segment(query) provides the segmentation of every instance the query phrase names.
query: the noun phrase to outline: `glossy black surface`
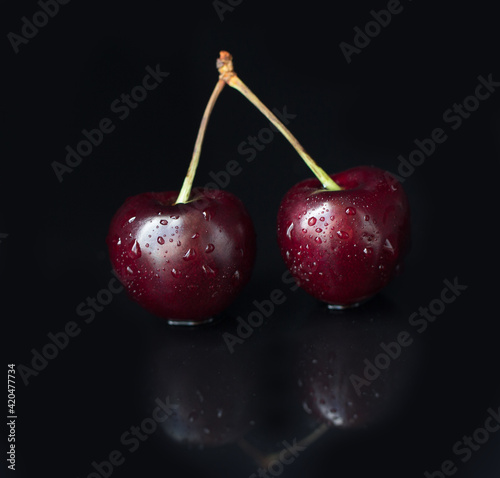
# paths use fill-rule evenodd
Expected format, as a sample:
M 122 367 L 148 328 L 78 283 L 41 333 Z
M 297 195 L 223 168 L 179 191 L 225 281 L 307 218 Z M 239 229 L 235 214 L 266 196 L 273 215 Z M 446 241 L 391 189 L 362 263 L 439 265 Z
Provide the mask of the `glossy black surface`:
M 68 2 L 15 54 L 6 34 L 21 32 L 23 15 L 30 19 L 41 7 L 35 1 L 4 4 L 4 115 L 0 185 L 0 283 L 4 366 L 16 363 L 16 472 L 9 471 L 3 457 L 0 476 L 97 478 L 96 467 L 112 477 L 249 477 L 265 473 L 290 477 L 423 477 L 444 467 L 459 478 L 498 478 L 500 432 L 482 433 L 500 406 L 496 220 L 500 121 L 497 16 L 486 6 L 405 2 L 402 9 L 348 64 L 339 44 L 353 41 L 355 26 L 363 28 L 388 2 L 324 5 L 283 2 L 243 2 L 228 9 L 221 20 L 212 3 L 178 3 Z M 173 329 L 129 300 L 112 273 L 105 240 L 111 218 L 126 197 L 143 192 L 180 189 L 203 111 L 216 80 L 215 60 L 221 48 L 232 52 L 238 74 L 270 108 L 275 108 L 306 149 L 330 173 L 369 163 L 403 176 L 412 211 L 412 248 L 401 276 L 379 295 L 356 310 L 329 312 L 290 281 L 276 242 L 276 214 L 283 195 L 294 184 L 311 176 L 301 159 L 240 94 L 227 87 L 212 114 L 195 184 L 201 186 L 217 181 L 244 201 L 257 231 L 257 257 L 252 277 L 240 296 L 215 323 L 195 329 Z M 59 181 L 50 163 L 66 161 L 67 147 L 73 148 L 108 117 L 102 141 Z M 170 73 L 133 108 L 122 99 L 157 69 Z M 412 169 L 400 162 L 434 133 L 435 149 Z M 4 426 L 0 449 L 6 457 L 8 428 Z M 475 437 L 484 443 L 467 448 L 463 437 Z M 382 342 L 397 358 L 384 360 Z M 378 373 L 366 361 L 386 367 Z M 473 111 L 458 110 L 465 101 Z

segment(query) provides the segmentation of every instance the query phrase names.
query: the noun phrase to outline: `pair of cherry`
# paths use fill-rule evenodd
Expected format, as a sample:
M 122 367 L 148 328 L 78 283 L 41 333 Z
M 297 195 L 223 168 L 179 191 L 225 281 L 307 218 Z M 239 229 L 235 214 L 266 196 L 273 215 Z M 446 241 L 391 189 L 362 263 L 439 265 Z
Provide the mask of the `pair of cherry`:
M 113 217 L 107 239 L 111 261 L 116 272 L 131 298 L 152 313 L 166 319 L 173 324 L 199 324 L 222 312 L 233 301 L 250 278 L 256 252 L 256 238 L 252 221 L 243 204 L 237 197 L 226 191 L 192 187 L 207 123 L 218 96 L 226 84 L 238 90 L 254 104 L 290 142 L 316 176 L 298 183 L 287 192 L 280 205 L 277 223 L 277 236 L 283 259 L 300 287 L 319 300 L 337 308 L 349 307 L 361 303 L 383 289 L 397 272 L 409 246 L 410 235 L 409 204 L 402 185 L 389 173 L 376 167 L 360 166 L 329 176 L 306 152 L 297 140 L 272 112 L 253 94 L 234 72 L 231 55 L 223 50 L 217 62 L 220 76 L 203 116 L 189 169 L 180 192 L 174 191 L 144 193 L 128 198 Z

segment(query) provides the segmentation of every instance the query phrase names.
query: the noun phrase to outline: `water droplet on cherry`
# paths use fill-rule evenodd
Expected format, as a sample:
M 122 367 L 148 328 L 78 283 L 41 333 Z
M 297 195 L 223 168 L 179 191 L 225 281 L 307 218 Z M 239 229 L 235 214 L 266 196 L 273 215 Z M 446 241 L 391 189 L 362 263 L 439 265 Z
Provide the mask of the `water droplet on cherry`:
M 309 217 L 308 224 L 309 226 L 313 226 L 315 225 L 317 221 L 315 217 L 311 217 L 310 219 Z
M 163 245 L 165 242 L 164 238 L 160 236 L 158 236 L 157 239 L 158 244 Z
M 344 240 L 349 238 L 349 234 L 345 231 L 337 231 L 337 234 L 339 238 Z
M 205 253 L 210 253 L 214 251 L 215 247 L 213 244 L 209 243 L 206 247 L 205 249 Z
M 213 218 L 214 214 L 213 210 L 211 208 L 207 208 L 202 211 L 202 215 L 203 214 L 205 220 L 208 221 L 209 221 Z
M 183 259 L 184 260 L 188 261 L 194 259 L 196 255 L 196 253 L 195 249 L 189 248 L 187 252 L 184 254 Z
M 348 215 L 355 215 L 356 213 L 356 209 L 353 207 L 348 207 L 345 209 L 345 213 Z
M 161 221 L 160 219 L 160 224 L 165 225 L 169 224 L 168 223 L 168 221 L 164 219 L 162 219 Z
M 135 259 L 141 257 L 141 249 L 139 244 L 136 239 L 134 241 L 131 248 L 129 252 L 129 257 L 133 259 Z
M 202 267 L 202 269 L 207 276 L 215 277 L 217 275 L 217 271 L 210 267 L 209 265 L 203 264 Z

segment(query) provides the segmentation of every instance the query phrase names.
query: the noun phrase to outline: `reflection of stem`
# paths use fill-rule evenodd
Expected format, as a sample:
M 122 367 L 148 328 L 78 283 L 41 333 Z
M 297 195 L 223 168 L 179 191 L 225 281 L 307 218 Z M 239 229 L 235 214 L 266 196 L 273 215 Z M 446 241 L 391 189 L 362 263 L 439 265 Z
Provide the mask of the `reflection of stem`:
M 243 438 L 238 441 L 238 444 L 242 450 L 254 460 L 259 466 L 263 467 L 267 467 L 266 462 L 266 457 L 261 451 L 256 448 Z
M 259 450 L 245 440 L 245 439 L 241 439 L 238 443 L 241 449 L 246 452 L 249 456 L 253 458 L 256 463 L 263 468 L 268 468 L 273 462 L 282 460 L 283 458 L 287 458 L 292 455 L 288 449 L 284 448 L 282 450 L 265 455 Z M 308 447 L 322 436 L 330 427 L 326 424 L 322 424 L 305 437 L 296 443 L 297 447 L 304 448 Z

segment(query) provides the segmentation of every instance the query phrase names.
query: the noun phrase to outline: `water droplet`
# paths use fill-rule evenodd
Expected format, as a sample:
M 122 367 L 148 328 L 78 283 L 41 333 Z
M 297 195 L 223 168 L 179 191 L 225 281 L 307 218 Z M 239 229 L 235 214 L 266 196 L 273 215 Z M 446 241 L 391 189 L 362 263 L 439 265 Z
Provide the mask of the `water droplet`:
M 211 268 L 209 265 L 203 264 L 202 267 L 202 269 L 207 276 L 215 277 L 217 275 L 217 271 Z
M 157 239 L 158 244 L 163 245 L 165 242 L 164 238 L 160 236 L 158 236 Z
M 129 223 L 133 223 L 135 221 L 136 217 L 136 216 L 132 217 L 128 220 Z
M 179 215 L 171 215 L 170 218 L 175 219 L 173 220 L 179 219 Z
M 187 252 L 184 254 L 183 259 L 184 260 L 188 261 L 194 259 L 196 255 L 196 253 L 195 249 L 189 248 Z
M 325 221 L 325 217 L 320 217 L 320 221 L 324 222 Z
M 177 241 L 177 246 L 181 246 L 182 245 L 181 241 Z
M 171 270 L 171 273 L 174 278 L 178 278 L 181 277 L 181 271 L 177 269 L 175 269 L 175 268 Z
M 170 237 L 169 242 L 173 242 L 173 239 L 171 238 Z
M 322 239 L 321 238 L 317 236 L 315 239 L 315 242 L 319 244 L 320 244 L 322 243 Z
M 388 250 L 389 252 L 394 253 L 394 248 L 389 239 L 386 239 L 384 244 L 384 248 Z
M 315 229 L 316 233 L 321 233 L 322 231 L 322 229 L 321 228 L 317 228 Z
M 141 249 L 139 244 L 136 239 L 134 241 L 131 248 L 129 252 L 129 257 L 133 259 L 135 259 L 141 257 Z
M 192 236 L 190 237 L 193 239 L 195 239 L 199 237 L 201 235 L 198 233 L 196 233 Z
M 205 208 L 202 213 L 206 221 L 210 221 L 213 217 L 214 216 L 214 212 L 213 209 L 209 208 Z
M 303 228 L 302 231 L 303 233 L 307 233 L 307 229 Z
M 345 240 L 349 238 L 349 234 L 345 231 L 337 231 L 337 234 L 339 238 Z
M 160 224 L 165 225 L 169 224 L 168 223 L 168 221 L 164 219 L 162 219 L 161 221 L 160 219 Z
M 348 207 L 345 209 L 345 213 L 348 215 L 355 215 L 356 213 L 356 209 L 353 207 Z
M 289 239 L 291 240 L 292 238 L 292 232 L 294 227 L 294 223 L 292 222 L 291 221 L 287 228 L 286 234 Z
M 121 238 L 118 238 L 117 241 L 117 245 L 121 245 Z
M 240 274 L 239 270 L 236 270 L 232 277 L 232 278 L 234 282 L 238 282 L 240 279 Z
M 365 215 L 364 218 L 365 221 L 369 221 L 370 218 L 369 215 Z
M 213 244 L 210 243 L 206 246 L 205 251 L 206 253 L 210 253 L 214 251 L 215 247 Z
M 309 217 L 308 224 L 310 226 L 314 226 L 316 223 L 316 219 L 315 217 L 311 217 L 310 219 Z
M 373 249 L 369 247 L 367 247 L 363 249 L 363 253 L 367 255 L 368 256 L 372 254 L 373 253 Z
M 146 243 L 145 246 L 147 249 L 149 247 L 149 243 Z

